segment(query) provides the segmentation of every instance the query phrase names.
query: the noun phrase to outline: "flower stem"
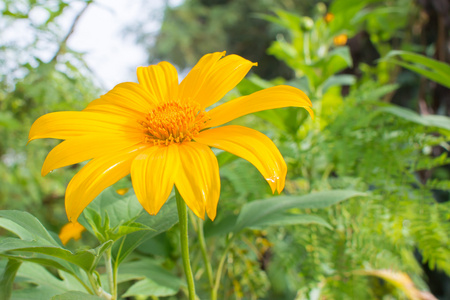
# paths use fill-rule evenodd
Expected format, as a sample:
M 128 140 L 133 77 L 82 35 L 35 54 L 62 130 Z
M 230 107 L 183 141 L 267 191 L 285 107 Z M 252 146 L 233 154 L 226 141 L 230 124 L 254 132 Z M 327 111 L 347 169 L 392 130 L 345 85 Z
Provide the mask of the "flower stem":
M 97 281 L 94 277 L 92 273 L 88 272 L 86 272 L 86 273 L 91 284 L 96 295 L 103 299 L 112 300 L 112 296 L 108 293 L 103 290 L 102 287 L 100 287 Z
M 209 284 L 211 288 L 212 291 L 214 286 L 214 282 L 211 264 L 207 253 L 205 240 L 203 228 L 203 220 L 199 218 L 197 218 L 198 222 L 198 237 L 202 254 L 203 259 L 205 266 Z
M 105 265 L 108 277 L 109 286 L 112 300 L 116 300 L 117 298 L 117 287 L 116 278 L 115 274 L 116 268 L 112 266 L 111 252 L 111 248 L 109 248 L 105 253 Z
M 188 232 L 188 221 L 186 204 L 176 188 L 175 189 L 176 200 L 179 219 L 180 237 L 181 251 L 184 269 L 189 293 L 189 300 L 195 300 L 195 288 L 194 279 L 191 268 L 190 263 L 189 253 Z

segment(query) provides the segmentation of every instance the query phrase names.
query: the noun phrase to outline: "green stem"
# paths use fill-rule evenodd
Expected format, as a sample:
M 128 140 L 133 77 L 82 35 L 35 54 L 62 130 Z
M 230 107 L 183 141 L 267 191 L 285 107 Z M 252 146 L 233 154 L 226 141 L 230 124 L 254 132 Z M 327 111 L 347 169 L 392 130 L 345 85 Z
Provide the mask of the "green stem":
M 189 293 L 189 300 L 195 300 L 195 288 L 194 279 L 191 268 L 190 263 L 189 253 L 188 232 L 188 221 L 186 204 L 176 188 L 175 187 L 176 200 L 179 219 L 180 237 L 181 251 L 184 269 Z
M 203 226 L 203 220 L 199 218 L 197 218 L 198 222 L 198 237 L 202 254 L 202 255 L 206 270 L 206 272 L 211 289 L 213 289 L 214 285 L 214 281 L 213 276 L 211 264 L 207 253 L 205 240 Z
M 97 281 L 90 272 L 86 272 L 86 273 L 96 295 L 103 299 L 112 300 L 112 296 L 108 293 L 103 290 L 102 287 L 100 287 Z
M 211 293 L 211 300 L 217 300 L 217 298 L 218 290 L 220 286 L 220 282 L 225 262 L 228 252 L 232 245 L 235 235 L 233 235 L 228 241 L 227 247 L 225 249 L 220 260 L 219 265 L 217 270 L 215 283 L 213 289 Z
M 113 268 L 112 264 L 111 253 L 111 248 L 109 248 L 105 253 L 105 265 L 107 273 L 110 291 L 112 300 L 116 300 L 117 298 L 117 284 L 115 279 L 115 275 L 116 267 Z

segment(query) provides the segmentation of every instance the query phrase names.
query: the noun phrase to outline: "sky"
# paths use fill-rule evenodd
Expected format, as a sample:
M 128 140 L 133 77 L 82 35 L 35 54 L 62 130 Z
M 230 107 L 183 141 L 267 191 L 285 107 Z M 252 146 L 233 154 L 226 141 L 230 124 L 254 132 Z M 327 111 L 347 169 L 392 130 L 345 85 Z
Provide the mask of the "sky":
M 179 6 L 184 0 L 135 0 L 131 1 L 119 0 L 95 0 L 82 15 L 76 24 L 74 32 L 70 36 L 67 42 L 68 48 L 75 51 L 84 53 L 85 60 L 103 90 L 109 90 L 119 83 L 129 81 L 136 81 L 136 67 L 147 65 L 148 56 L 142 46 L 137 45 L 132 34 L 126 34 L 126 27 L 131 28 L 137 24 L 145 27 L 145 32 L 157 32 L 160 28 L 165 6 Z M 26 74 L 26 70 L 18 67 L 27 63 L 38 64 L 30 58 L 36 57 L 45 62 L 50 61 L 57 51 L 59 46 L 54 42 L 54 38 L 49 38 L 50 44 L 44 34 L 37 40 L 37 44 L 30 49 L 36 39 L 36 28 L 47 21 L 49 13 L 44 6 L 34 6 L 30 11 L 27 19 L 16 19 L 12 22 L 0 18 L 0 39 L 4 45 L 13 45 L 17 48 L 2 52 L 4 56 L 0 60 L 5 65 L 0 65 L 0 72 L 10 72 L 12 78 L 20 78 Z M 63 14 L 56 19 L 58 25 L 54 29 L 62 39 L 67 33 L 75 18 L 86 4 L 82 1 L 69 1 L 70 5 L 64 9 Z M 14 7 L 19 10 L 27 11 L 27 6 L 23 7 L 23 3 L 17 2 Z M 58 5 L 58 1 L 49 1 L 45 6 Z M 0 0 L 0 10 L 6 9 L 4 2 Z
M 129 81 L 136 81 L 136 68 L 139 66 L 147 65 L 147 55 L 142 47 L 136 45 L 132 37 L 124 33 L 125 27 L 132 25 L 134 20 L 141 20 L 149 15 L 149 13 L 142 14 L 141 11 L 144 6 L 147 11 L 163 11 L 166 1 L 162 0 L 153 0 L 149 1 L 141 0 L 128 1 L 118 0 L 97 0 L 90 5 L 77 24 L 74 32 L 68 41 L 68 45 L 71 49 L 82 52 L 86 52 L 85 59 L 97 78 L 98 78 L 103 88 L 109 90 L 119 83 Z M 151 30 L 158 30 L 160 26 L 160 20 L 149 20 L 146 24 Z M 174 6 L 180 4 L 183 0 L 167 1 L 167 4 Z M 80 11 L 82 6 L 72 7 L 73 15 Z M 66 19 L 70 25 L 74 17 Z

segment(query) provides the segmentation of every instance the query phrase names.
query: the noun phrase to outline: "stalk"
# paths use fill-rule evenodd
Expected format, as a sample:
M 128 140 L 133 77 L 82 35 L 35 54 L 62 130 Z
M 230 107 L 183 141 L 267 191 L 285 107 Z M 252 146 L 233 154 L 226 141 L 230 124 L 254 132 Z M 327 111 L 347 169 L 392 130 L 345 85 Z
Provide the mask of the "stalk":
M 207 252 L 203 228 L 203 222 L 204 221 L 197 217 L 198 221 L 198 237 L 201 251 L 205 267 L 208 280 L 211 290 L 213 290 L 214 286 L 214 282 L 212 269 Z
M 176 188 L 175 187 L 176 200 L 179 219 L 180 237 L 181 251 L 184 269 L 189 293 L 189 300 L 195 300 L 195 286 L 194 279 L 190 263 L 189 253 L 188 232 L 188 221 L 186 204 Z

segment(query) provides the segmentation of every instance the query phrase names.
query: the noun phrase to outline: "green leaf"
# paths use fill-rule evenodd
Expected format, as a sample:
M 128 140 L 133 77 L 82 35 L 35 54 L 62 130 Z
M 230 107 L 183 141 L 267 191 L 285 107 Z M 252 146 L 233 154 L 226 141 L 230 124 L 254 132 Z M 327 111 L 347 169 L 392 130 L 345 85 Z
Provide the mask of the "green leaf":
M 120 226 L 118 228 L 116 236 L 118 238 L 125 235 L 142 230 L 155 231 L 155 230 L 147 226 L 140 223 L 134 222 L 131 223 L 131 224 Z
M 184 283 L 183 281 L 173 274 L 159 265 L 154 260 L 148 259 L 142 259 L 142 260 L 121 264 L 118 281 L 121 282 L 140 279 L 142 280 L 130 287 L 130 289 L 123 295 L 124 297 L 140 295 L 151 296 L 168 296 L 176 294 Z
M 208 219 L 204 224 L 204 231 L 205 237 L 210 237 L 216 235 L 224 235 L 230 232 L 236 223 L 236 221 L 238 217 L 237 215 L 228 215 L 219 220 L 217 220 L 213 222 Z
M 117 260 L 119 264 L 138 246 L 145 241 L 169 229 L 178 222 L 178 215 L 175 200 L 174 202 L 174 197 L 170 197 L 168 201 L 163 206 L 158 215 L 152 216 L 147 214 L 141 215 L 136 221 L 155 230 L 153 231 L 139 231 L 126 235 L 116 242 L 112 249 L 113 261 Z
M 21 238 L 21 239 L 28 240 L 44 241 L 48 244 L 56 246 L 60 246 L 53 238 L 45 228 L 35 217 L 30 214 L 26 212 L 10 210 L 4 210 L 0 212 L 0 226 L 15 234 Z
M 270 226 L 284 226 L 304 224 L 315 224 L 323 226 L 332 229 L 332 226 L 322 218 L 316 215 L 302 214 L 277 213 L 276 214 L 272 214 L 266 217 L 259 222 L 251 226 L 252 229 L 263 229 Z
M 137 199 L 135 195 L 121 196 L 112 188 L 108 188 L 99 195 L 84 211 L 83 216 L 86 221 L 90 226 L 86 227 L 101 241 L 111 240 L 115 241 L 124 236 L 138 231 L 145 230 L 154 230 L 148 226 L 138 222 L 135 222 L 136 219 L 145 214 L 142 207 Z M 85 223 L 81 219 L 80 222 Z
M 446 116 L 432 115 L 423 116 L 416 113 L 408 109 L 396 106 L 388 106 L 386 107 L 382 107 L 377 110 L 379 112 L 386 112 L 394 115 L 401 118 L 420 125 L 432 127 L 436 127 L 444 129 L 450 131 L 450 118 Z
M 88 207 L 93 210 L 100 213 L 103 220 L 107 214 L 108 215 L 110 228 L 113 228 L 135 219 L 140 216 L 143 209 L 135 195 L 120 196 L 111 186 L 111 188 L 105 189 Z
M 391 62 L 413 71 L 430 79 L 450 89 L 450 66 L 447 64 L 427 57 L 422 55 L 411 52 L 397 50 L 393 50 L 388 53 L 382 60 Z
M 346 46 L 342 47 L 339 47 L 329 52 L 329 53 L 325 60 L 320 62 L 319 65 L 323 63 L 325 65 L 323 77 L 324 79 L 329 77 L 348 67 L 351 67 L 353 64 L 349 48 Z
M 17 272 L 22 263 L 22 262 L 19 261 L 14 259 L 8 259 L 8 262 L 5 269 L 3 273 L 3 275 L 0 281 L 0 299 L 9 300 L 11 296 L 14 281 Z
M 147 297 L 154 296 L 158 297 L 162 297 L 174 295 L 179 291 L 176 289 L 156 283 L 155 281 L 148 279 L 144 279 L 137 282 L 130 287 L 123 296 L 124 297 L 140 296 Z
M 259 224 L 272 215 L 294 208 L 304 209 L 309 208 L 324 208 L 353 197 L 360 196 L 365 196 L 365 194 L 360 192 L 349 190 L 331 190 L 333 191 L 328 191 L 313 193 L 303 196 L 283 196 L 273 197 L 269 199 L 253 201 L 244 205 L 238 217 L 234 230 L 236 232 Z
M 81 300 L 79 299 L 88 300 L 95 300 L 104 299 L 97 296 L 84 293 L 76 291 L 70 291 L 63 294 L 57 295 L 52 297 L 51 300 Z
M 12 299 L 15 300 L 22 299 L 27 300 L 31 299 L 36 300 L 46 300 L 50 299 L 54 296 L 70 291 L 80 291 L 84 292 L 85 290 L 82 284 L 80 283 L 71 275 L 61 271 L 58 272 L 58 278 L 52 274 L 43 267 L 37 264 L 33 263 L 24 262 L 19 270 L 17 274 L 17 280 L 32 283 L 34 286 L 30 288 L 26 288 L 21 290 L 13 290 Z
M 112 241 L 107 242 L 94 249 L 82 250 L 75 253 L 60 247 L 50 246 L 46 246 L 37 241 L 26 241 L 15 238 L 4 238 L 0 246 L 0 253 L 5 252 L 15 251 L 37 253 L 42 254 L 61 259 L 76 265 L 87 271 L 93 270 L 96 266 L 103 253 L 112 245 Z
M 355 76 L 346 74 L 341 74 L 343 75 L 334 75 L 325 80 L 321 87 L 322 89 L 322 93 L 325 93 L 330 87 L 337 86 L 349 85 L 350 86 L 354 84 L 355 84 L 356 80 Z
M 113 241 L 108 241 L 101 245 L 95 249 L 86 250 L 82 250 L 75 253 L 63 248 L 60 244 L 56 242 L 50 234 L 35 217 L 28 213 L 19 211 L 0 211 L 0 226 L 18 235 L 22 239 L 16 238 L 4 238 L 0 244 L 0 254 L 12 258 L 49 265 L 72 274 L 76 274 L 76 270 L 67 262 L 78 266 L 87 271 L 91 271 L 96 267 L 104 252 L 112 245 Z M 33 257 L 25 254 L 32 253 Z
M 38 257 L 31 257 L 18 255 L 6 254 L 0 254 L 0 256 L 5 257 L 9 259 L 14 259 L 20 261 L 24 261 L 36 263 L 45 266 L 50 266 L 74 275 L 74 270 L 69 269 L 68 267 L 53 259 L 42 258 Z

